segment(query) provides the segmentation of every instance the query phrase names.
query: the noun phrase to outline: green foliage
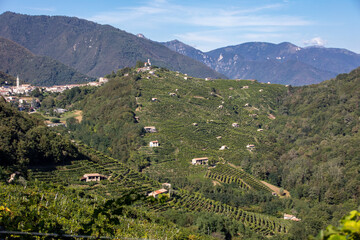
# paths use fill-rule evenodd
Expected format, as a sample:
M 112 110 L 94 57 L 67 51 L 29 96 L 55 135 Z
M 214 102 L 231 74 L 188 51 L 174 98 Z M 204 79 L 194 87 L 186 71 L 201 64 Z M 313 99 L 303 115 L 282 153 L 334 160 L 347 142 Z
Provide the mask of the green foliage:
M 139 145 L 141 141 L 140 136 L 142 129 L 140 126 L 135 124 L 134 113 L 136 107 L 135 96 L 138 91 L 136 83 L 136 76 L 131 76 L 127 77 L 116 77 L 103 87 L 98 89 L 92 94 L 88 94 L 81 103 L 81 107 L 84 113 L 82 122 L 78 124 L 70 124 L 69 127 L 75 136 L 85 143 L 117 158 L 124 162 L 130 161 L 130 151 L 136 149 Z M 141 162 L 130 162 L 128 163 L 137 169 Z
M 101 237 L 105 236 L 119 238 L 124 238 L 177 239 L 181 236 L 187 236 L 192 235 L 199 239 L 210 239 L 193 230 L 181 228 L 157 215 L 149 213 L 144 209 L 133 205 L 143 201 L 144 197 L 130 192 L 122 197 L 112 200 L 104 200 L 100 194 L 96 195 L 91 195 L 82 190 L 74 188 L 65 188 L 60 185 L 35 183 L 25 188 L 14 185 L 7 185 L 0 183 L 1 190 L 0 195 L 0 227 L 4 228 L 8 231 L 17 231 L 51 233 L 78 235 L 87 234 L 96 237 Z
M 0 156 L 1 160 L 0 165 L 7 168 L 10 170 L 26 170 L 27 165 L 47 165 L 69 160 L 77 156 L 78 154 L 76 149 L 70 142 L 54 132 L 50 130 L 36 119 L 26 114 L 19 112 L 7 103 L 0 101 Z
M 355 210 L 353 211 L 352 211 L 341 219 L 339 227 L 335 227 L 331 225 L 330 225 L 325 229 L 327 230 L 321 230 L 317 237 L 310 237 L 310 239 L 317 240 L 356 240 L 360 239 L 360 212 L 359 212 Z
M 12 86 L 16 85 L 16 78 L 10 75 L 5 73 L 5 72 L 0 71 L 0 86 Z
M 274 161 L 276 168 L 274 172 L 282 176 L 282 185 L 287 189 L 292 189 L 295 197 L 311 199 L 318 202 L 325 202 L 329 204 L 339 204 L 351 199 L 360 204 L 360 180 L 358 172 L 360 171 L 358 146 L 360 142 L 359 131 L 360 122 L 359 118 L 360 112 L 358 107 L 360 93 L 359 89 L 360 81 L 360 69 L 358 68 L 348 74 L 339 75 L 336 79 L 326 81 L 318 85 L 313 85 L 294 89 L 285 96 L 280 108 L 283 114 L 276 119 L 271 126 L 277 137 L 272 146 L 277 157 Z

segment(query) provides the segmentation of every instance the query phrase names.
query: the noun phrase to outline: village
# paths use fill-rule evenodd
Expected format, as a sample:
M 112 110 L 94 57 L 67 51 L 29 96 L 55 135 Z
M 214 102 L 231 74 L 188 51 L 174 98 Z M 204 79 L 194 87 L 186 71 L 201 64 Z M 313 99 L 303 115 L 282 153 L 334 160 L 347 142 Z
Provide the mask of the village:
M 0 87 L 0 95 L 4 96 L 10 96 L 23 95 L 28 96 L 29 94 L 30 93 L 36 89 L 40 89 L 43 91 L 53 93 L 60 93 L 68 89 L 71 89 L 75 87 L 93 86 L 96 87 L 100 86 L 109 81 L 108 80 L 107 78 L 100 77 L 97 81 L 80 84 L 73 84 L 59 85 L 49 86 L 51 87 L 45 86 L 33 86 L 30 84 L 20 84 L 20 80 L 18 75 L 16 81 L 16 86 L 9 86 L 5 85 Z M 4 83 L 7 84 L 7 82 Z

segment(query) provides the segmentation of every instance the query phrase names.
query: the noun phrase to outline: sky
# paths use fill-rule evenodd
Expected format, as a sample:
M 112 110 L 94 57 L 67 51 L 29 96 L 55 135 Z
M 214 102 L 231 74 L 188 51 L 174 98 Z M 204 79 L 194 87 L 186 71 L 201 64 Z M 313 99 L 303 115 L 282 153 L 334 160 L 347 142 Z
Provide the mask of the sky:
M 78 17 L 102 24 L 108 24 L 125 31 L 134 34 L 140 33 L 152 40 L 161 42 L 170 41 L 176 39 L 205 52 L 230 45 L 236 45 L 246 42 L 269 42 L 273 43 L 290 42 L 301 47 L 311 46 L 315 45 L 328 47 L 345 48 L 360 54 L 360 0 L 224 0 L 153 0 L 147 1 L 131 0 L 0 0 L 0 13 L 7 11 L 32 15 L 57 15 Z

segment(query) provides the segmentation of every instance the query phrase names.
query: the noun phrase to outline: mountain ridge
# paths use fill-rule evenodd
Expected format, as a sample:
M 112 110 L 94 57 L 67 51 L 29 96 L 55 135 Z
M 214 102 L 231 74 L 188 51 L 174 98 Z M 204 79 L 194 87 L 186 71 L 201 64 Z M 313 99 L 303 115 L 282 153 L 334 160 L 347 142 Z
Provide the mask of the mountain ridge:
M 333 48 L 326 48 L 310 47 L 302 48 L 288 42 L 283 42 L 278 44 L 263 42 L 251 42 L 219 48 L 208 52 L 203 52 L 177 40 L 166 42 L 161 43 L 173 50 L 186 55 L 204 63 L 215 70 L 224 74 L 230 78 L 256 79 L 262 82 L 271 82 L 283 84 L 300 85 L 319 83 L 324 80 L 335 77 L 338 74 L 350 71 L 360 65 L 360 54 L 355 53 L 345 49 Z M 295 64 L 288 61 L 296 61 L 300 63 Z M 284 69 L 287 69 L 288 74 L 284 74 Z
M 201 63 L 199 63 L 190 58 L 172 51 L 160 44 L 151 40 L 145 39 L 108 25 L 102 25 L 86 20 L 80 19 L 75 17 L 53 16 L 33 16 L 6 12 L 0 15 L 0 36 L 10 39 L 27 48 L 35 54 L 49 56 L 70 66 L 87 75 L 99 77 L 124 67 L 130 67 L 135 66 L 137 60 L 146 61 L 150 59 L 153 64 L 160 67 L 164 67 L 199 77 L 227 78 Z
M 15 76 L 15 75 L 19 75 L 21 80 L 34 85 L 49 86 L 51 85 L 73 83 L 82 83 L 96 80 L 83 74 L 82 74 L 71 68 L 59 62 L 48 57 L 38 56 L 22 46 L 8 39 L 0 37 L 0 70 Z

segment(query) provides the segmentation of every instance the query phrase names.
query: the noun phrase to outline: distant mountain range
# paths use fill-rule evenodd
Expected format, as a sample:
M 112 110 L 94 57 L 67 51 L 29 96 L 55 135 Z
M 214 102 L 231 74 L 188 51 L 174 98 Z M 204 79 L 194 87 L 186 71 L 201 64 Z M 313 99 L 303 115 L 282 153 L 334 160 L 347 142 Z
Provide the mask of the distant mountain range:
M 0 71 L 14 76 L 19 75 L 22 82 L 30 83 L 33 85 L 37 85 L 46 86 L 63 84 L 74 83 L 82 83 L 97 80 L 92 78 L 80 73 L 73 69 L 55 60 L 48 57 L 40 56 L 35 55 L 27 49 L 16 43 L 10 40 L 0 37 Z
M 170 50 L 159 43 L 131 34 L 108 25 L 101 25 L 93 22 L 72 17 L 56 16 L 32 16 L 6 12 L 0 15 L 0 36 L 10 39 L 25 47 L 35 54 L 47 56 L 55 59 L 74 68 L 82 73 L 90 76 L 99 77 L 121 68 L 129 66 L 134 66 L 138 60 L 145 61 L 149 58 L 154 65 L 179 71 L 197 77 L 227 78 L 224 75 L 220 74 L 204 64 Z
M 145 38 L 142 34 L 134 35 L 108 25 L 101 25 L 93 22 L 72 17 L 56 16 L 33 16 L 6 12 L 0 15 L 0 36 L 11 40 L 23 46 L 33 53 L 37 55 L 50 57 L 71 67 L 84 74 L 94 77 L 99 77 L 121 68 L 134 66 L 138 60 L 143 61 L 150 59 L 153 65 L 188 74 L 195 77 L 201 77 L 243 79 L 257 79 L 258 81 L 285 84 L 290 84 L 296 86 L 317 83 L 334 77 L 338 74 L 350 71 L 360 65 L 360 55 L 345 49 L 312 47 L 302 48 L 287 42 L 277 44 L 258 42 L 252 42 L 221 48 L 207 52 L 203 52 L 176 40 L 163 43 L 159 43 Z
M 317 83 L 335 76 L 340 73 L 348 72 L 360 65 L 360 55 L 345 49 L 317 47 L 312 47 L 302 48 L 287 42 L 276 44 L 261 42 L 251 42 L 217 49 L 206 53 L 185 44 L 177 40 L 163 43 L 168 48 L 202 62 L 208 66 L 232 79 L 256 79 L 262 82 L 268 82 L 284 84 L 290 84 L 296 86 Z

